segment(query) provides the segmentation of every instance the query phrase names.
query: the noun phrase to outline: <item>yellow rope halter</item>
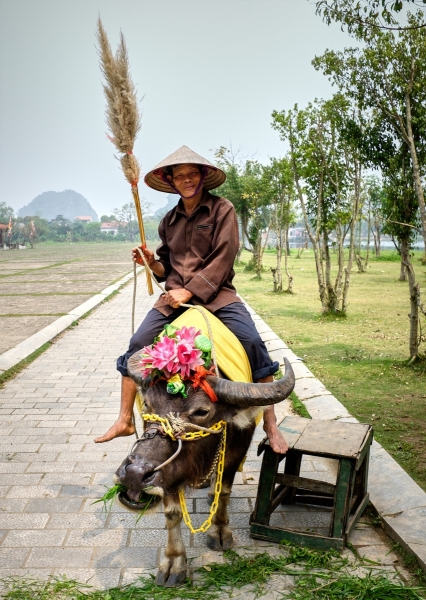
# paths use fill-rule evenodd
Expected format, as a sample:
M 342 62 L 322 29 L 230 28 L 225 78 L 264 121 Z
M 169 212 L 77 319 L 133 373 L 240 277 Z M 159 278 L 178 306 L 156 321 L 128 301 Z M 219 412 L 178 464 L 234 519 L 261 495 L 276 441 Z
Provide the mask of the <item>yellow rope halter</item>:
M 181 419 L 177 420 L 171 413 L 168 418 L 153 414 L 144 414 L 142 418 L 146 421 L 152 421 L 160 423 L 165 434 L 168 435 L 174 442 L 178 439 L 188 441 L 208 436 L 212 433 L 222 433 L 220 446 L 214 497 L 213 501 L 210 507 L 209 516 L 199 528 L 195 529 L 192 524 L 190 516 L 188 512 L 183 488 L 179 488 L 179 500 L 184 522 L 192 533 L 204 532 L 208 530 L 217 511 L 220 496 L 222 489 L 222 483 L 225 459 L 226 443 L 226 421 L 220 421 L 209 428 L 203 428 L 191 423 L 184 423 Z M 184 432 L 182 426 L 190 426 L 198 428 L 200 431 L 190 432 Z

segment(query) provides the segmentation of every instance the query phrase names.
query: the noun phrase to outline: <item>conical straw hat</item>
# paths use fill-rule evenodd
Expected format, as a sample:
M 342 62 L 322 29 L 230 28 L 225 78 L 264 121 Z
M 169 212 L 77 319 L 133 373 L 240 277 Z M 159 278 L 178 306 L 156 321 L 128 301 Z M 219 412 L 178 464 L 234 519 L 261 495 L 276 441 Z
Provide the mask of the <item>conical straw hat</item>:
M 144 177 L 145 183 L 150 187 L 158 191 L 169 193 L 179 193 L 164 181 L 166 174 L 165 167 L 182 164 L 191 164 L 204 165 L 207 169 L 207 173 L 204 179 L 203 185 L 204 189 L 209 190 L 217 188 L 225 181 L 226 177 L 225 173 L 206 159 L 196 153 L 186 146 L 183 146 L 162 161 Z

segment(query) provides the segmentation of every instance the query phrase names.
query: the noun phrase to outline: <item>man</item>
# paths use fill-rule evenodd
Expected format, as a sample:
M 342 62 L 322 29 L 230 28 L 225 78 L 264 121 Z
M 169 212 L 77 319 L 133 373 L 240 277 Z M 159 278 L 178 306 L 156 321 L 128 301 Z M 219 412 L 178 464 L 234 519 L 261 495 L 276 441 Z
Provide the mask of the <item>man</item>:
M 278 362 L 272 362 L 247 310 L 236 294 L 232 281 L 234 277 L 233 265 L 239 244 L 238 225 L 234 207 L 228 200 L 211 195 L 208 191 L 220 186 L 226 179 L 225 173 L 188 148 L 184 146 L 163 161 L 145 176 L 145 181 L 148 186 L 159 191 L 177 193 L 181 196 L 178 205 L 166 214 L 159 226 L 160 245 L 157 249 L 158 260 L 145 246 L 140 246 L 148 264 L 158 281 L 165 281 L 166 294 L 162 294 L 131 339 L 128 351 L 117 359 L 117 368 L 122 375 L 121 404 L 119 418 L 106 433 L 94 442 L 106 442 L 116 437 L 131 435 L 135 430 L 132 417 L 136 386 L 127 374 L 127 361 L 133 353 L 152 343 L 167 323 L 171 323 L 187 309 L 179 306 L 188 303 L 201 305 L 217 316 L 239 339 L 246 351 L 252 368 L 253 380 L 261 383 L 273 381 L 273 375 L 279 368 Z M 289 447 L 277 426 L 273 405 L 264 411 L 264 428 L 272 448 L 277 453 L 284 454 Z M 139 253 L 133 248 L 133 261 L 142 264 Z

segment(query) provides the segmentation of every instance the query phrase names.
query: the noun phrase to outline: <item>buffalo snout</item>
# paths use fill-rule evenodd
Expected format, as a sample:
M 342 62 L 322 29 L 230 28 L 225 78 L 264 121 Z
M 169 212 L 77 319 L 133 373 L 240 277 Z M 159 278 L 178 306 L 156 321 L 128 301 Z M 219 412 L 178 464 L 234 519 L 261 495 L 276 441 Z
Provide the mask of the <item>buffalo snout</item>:
M 156 466 L 153 462 L 148 460 L 144 457 L 139 456 L 131 453 L 122 463 L 116 473 L 116 477 L 121 484 L 129 488 L 142 490 L 151 485 L 157 473 L 154 470 Z

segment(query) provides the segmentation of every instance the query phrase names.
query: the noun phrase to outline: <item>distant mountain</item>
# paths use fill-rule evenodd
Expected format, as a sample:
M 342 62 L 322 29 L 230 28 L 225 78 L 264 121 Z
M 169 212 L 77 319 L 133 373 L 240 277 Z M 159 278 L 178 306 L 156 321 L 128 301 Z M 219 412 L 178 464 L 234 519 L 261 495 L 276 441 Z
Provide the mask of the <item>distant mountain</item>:
M 55 219 L 59 214 L 72 221 L 78 216 L 91 216 L 93 221 L 99 221 L 98 215 L 91 206 L 87 199 L 73 190 L 65 190 L 61 192 L 50 191 L 45 192 L 35 198 L 27 205 L 21 208 L 18 212 L 18 217 L 33 216 L 39 216 L 49 221 Z
M 162 219 L 164 215 L 177 205 L 179 199 L 179 195 L 177 194 L 168 194 L 167 197 L 167 205 L 157 210 L 154 214 L 154 218 L 158 219 Z

